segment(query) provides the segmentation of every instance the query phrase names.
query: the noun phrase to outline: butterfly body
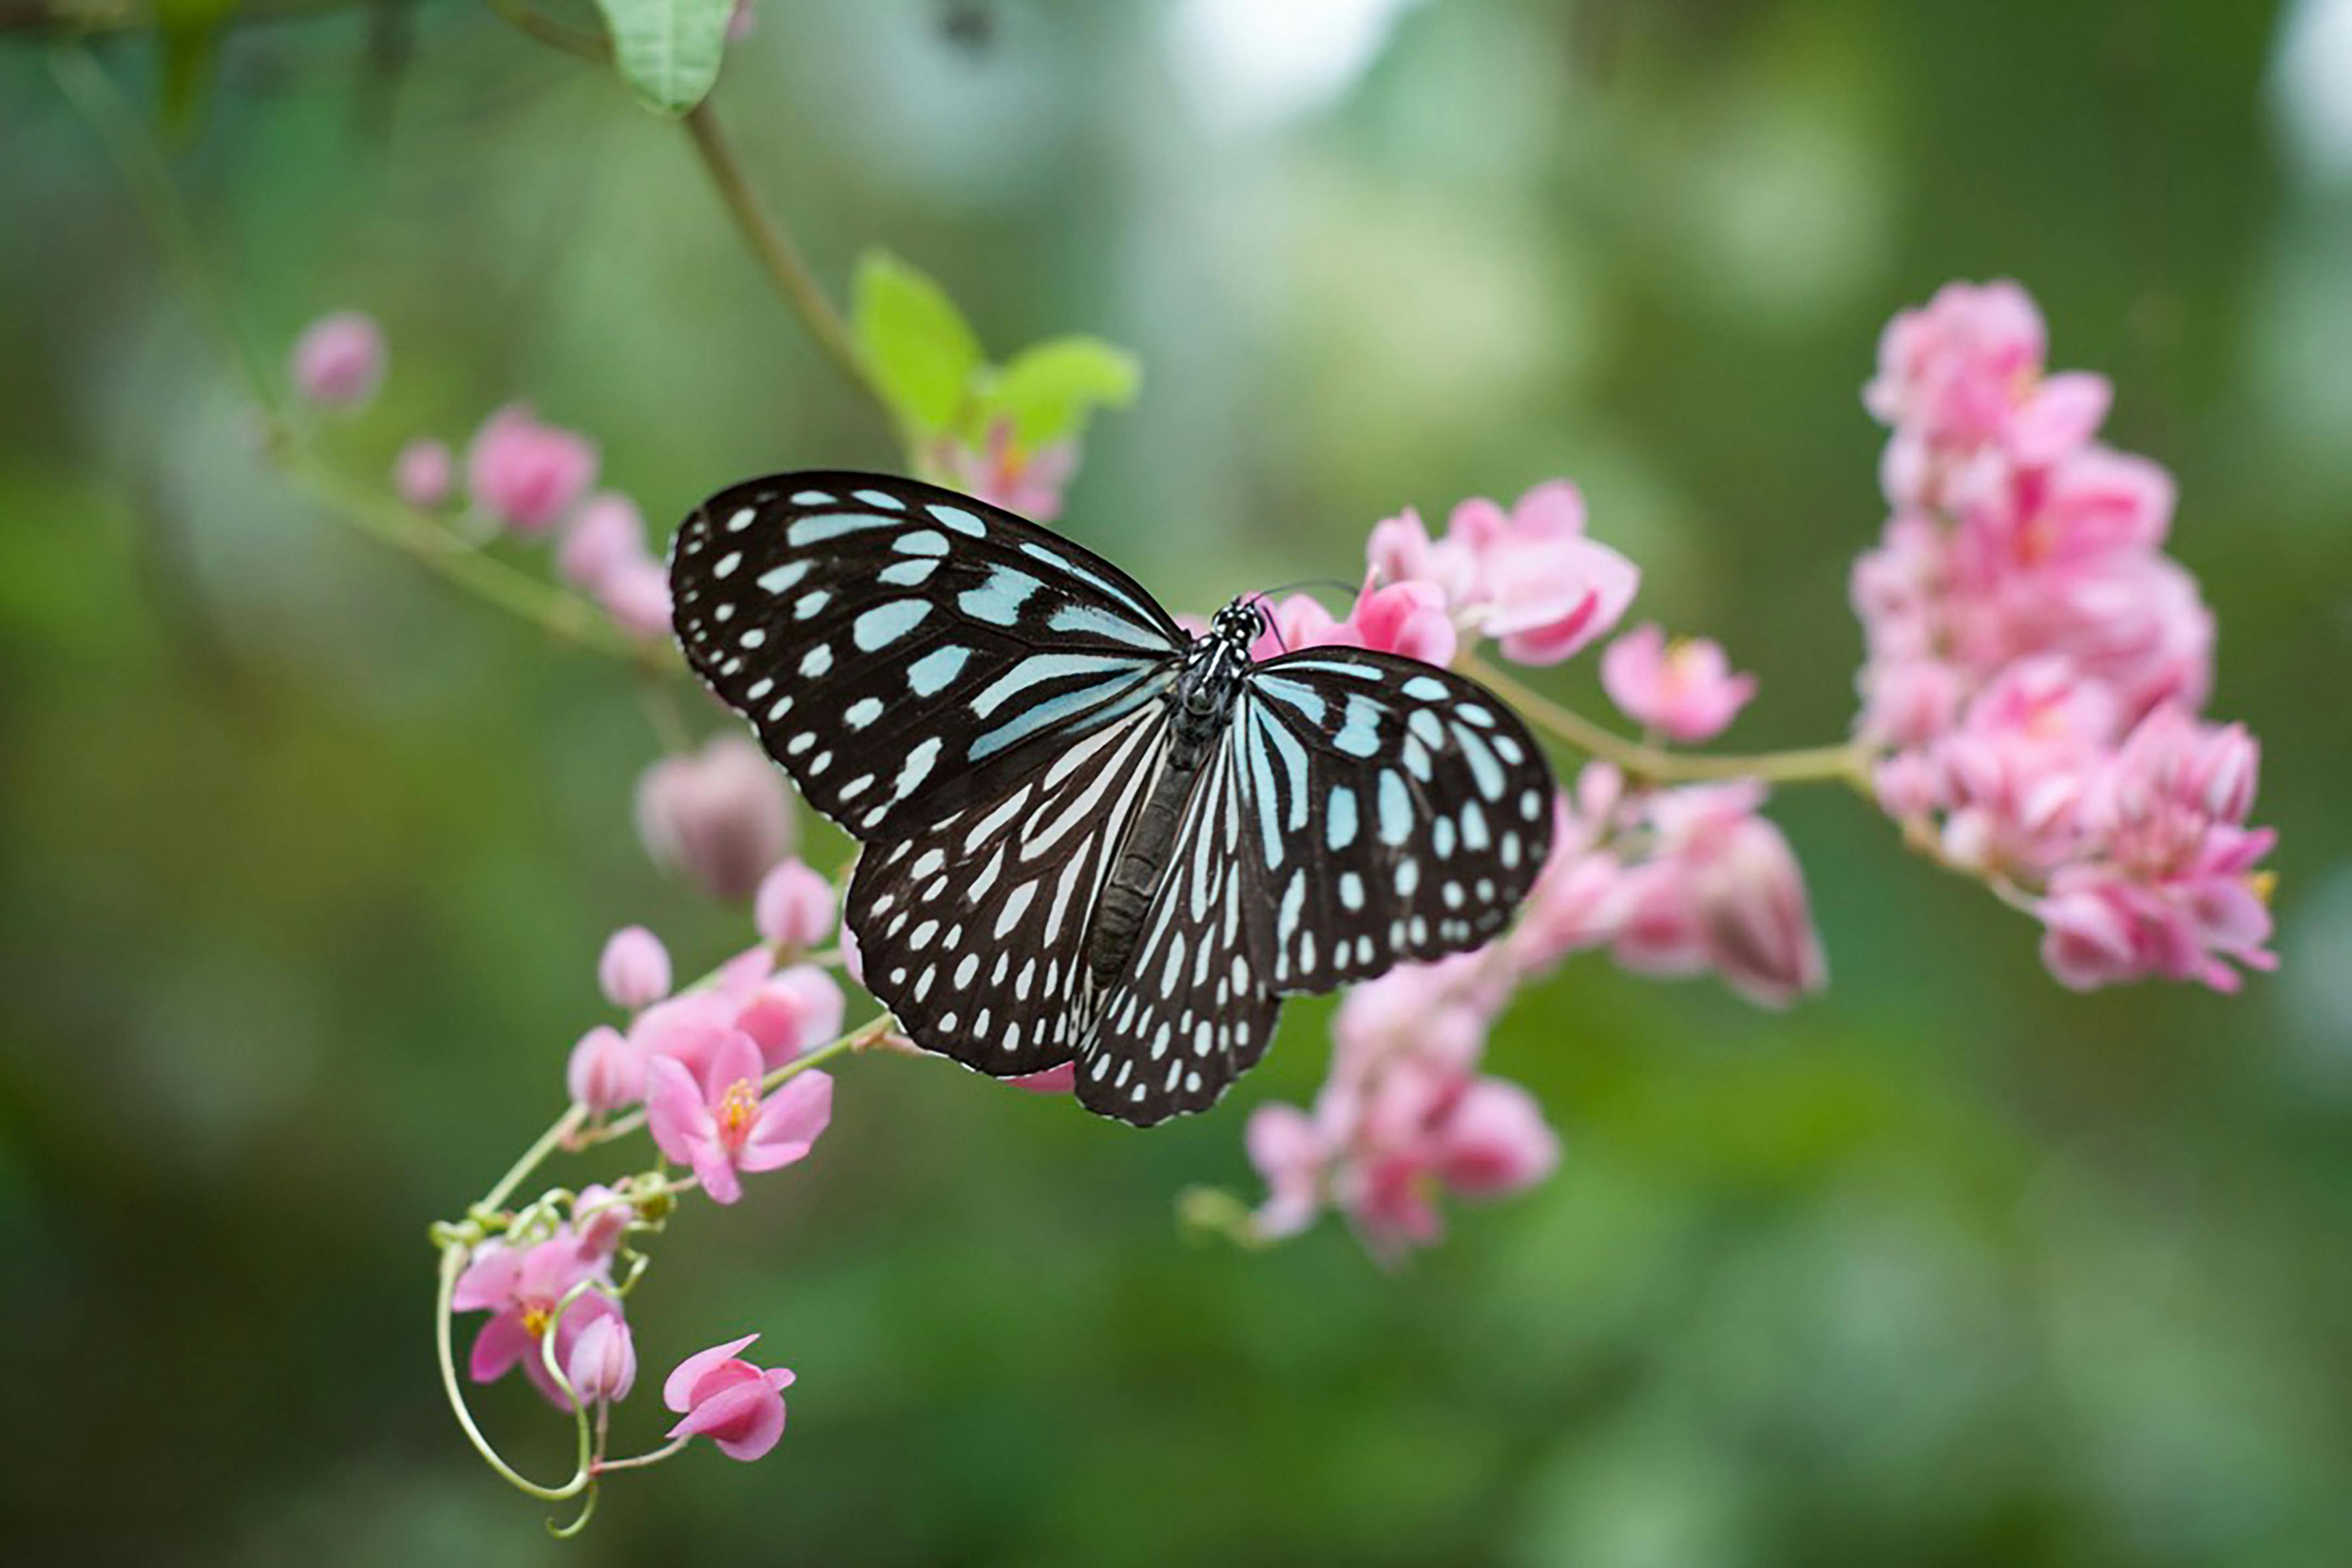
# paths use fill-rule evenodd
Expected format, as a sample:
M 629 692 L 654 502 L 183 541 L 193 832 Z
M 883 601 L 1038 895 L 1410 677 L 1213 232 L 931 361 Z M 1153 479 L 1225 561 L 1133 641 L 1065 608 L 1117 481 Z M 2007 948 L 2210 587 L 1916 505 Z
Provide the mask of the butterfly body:
M 1499 931 L 1549 853 L 1554 785 L 1539 750 L 1507 708 L 1463 678 L 1391 655 L 1325 647 L 1254 660 L 1264 614 L 1244 595 L 1192 638 L 1130 578 L 1066 539 L 972 499 L 902 479 L 830 472 L 780 475 L 721 490 L 686 521 L 673 551 L 672 583 L 679 639 L 697 672 L 747 718 L 808 799 L 865 844 L 846 901 L 867 984 L 915 1042 L 995 1077 L 1021 1076 L 1076 1060 L 1079 1100 L 1092 1110 L 1141 1125 L 1207 1106 L 1266 1048 L 1282 995 L 1318 991 L 1478 945 Z

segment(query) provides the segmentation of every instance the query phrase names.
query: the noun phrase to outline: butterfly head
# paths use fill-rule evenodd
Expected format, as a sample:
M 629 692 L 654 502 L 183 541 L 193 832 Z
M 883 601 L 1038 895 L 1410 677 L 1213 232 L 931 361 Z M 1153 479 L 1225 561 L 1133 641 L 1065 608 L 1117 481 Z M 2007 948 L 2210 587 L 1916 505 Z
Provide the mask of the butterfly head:
M 1243 595 L 1215 613 L 1211 621 L 1210 637 L 1227 645 L 1238 653 L 1246 656 L 1250 648 L 1269 627 L 1270 622 L 1256 595 Z

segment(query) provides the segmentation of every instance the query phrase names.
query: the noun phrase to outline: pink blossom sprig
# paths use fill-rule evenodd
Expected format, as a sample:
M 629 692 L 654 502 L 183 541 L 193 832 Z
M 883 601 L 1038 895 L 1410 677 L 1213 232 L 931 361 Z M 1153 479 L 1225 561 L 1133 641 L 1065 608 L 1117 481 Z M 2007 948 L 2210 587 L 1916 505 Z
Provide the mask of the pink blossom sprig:
M 2044 924 L 2043 960 L 2061 982 L 2080 989 L 2153 976 L 2235 990 L 2242 969 L 2272 967 L 2266 876 L 2257 869 L 2273 836 L 2249 825 L 2260 748 L 2242 729 L 2199 718 L 2213 679 L 2213 621 L 2190 574 L 2164 551 L 2176 503 L 2173 479 L 2158 464 L 2096 441 L 2113 391 L 2101 375 L 2046 372 L 2043 320 L 2021 287 L 2005 282 L 1951 285 L 1888 325 L 1864 402 L 1891 432 L 1880 474 L 1891 511 L 1878 545 L 1855 563 L 1852 596 L 1868 644 L 1857 732 L 1886 751 L 1875 772 L 1880 805 L 1943 860 L 2009 888 Z

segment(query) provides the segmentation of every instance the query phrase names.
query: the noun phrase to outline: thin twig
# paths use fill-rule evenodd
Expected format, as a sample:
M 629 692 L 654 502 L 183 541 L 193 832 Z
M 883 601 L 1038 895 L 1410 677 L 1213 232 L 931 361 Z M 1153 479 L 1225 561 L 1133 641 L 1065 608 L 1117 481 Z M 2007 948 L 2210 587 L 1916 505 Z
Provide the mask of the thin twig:
M 1760 753 L 1687 753 L 1674 752 L 1623 737 L 1539 694 L 1474 653 L 1460 660 L 1460 668 L 1508 701 L 1534 724 L 1594 757 L 1613 763 L 1633 776 L 1654 783 L 1719 782 L 1749 777 L 1773 783 L 1843 782 L 1867 794 L 1871 749 L 1860 742 Z
M 868 374 L 848 323 L 814 276 L 790 234 L 754 190 L 708 99 L 685 115 L 685 124 L 711 181 L 762 267 L 827 356 L 897 435 L 897 422 Z

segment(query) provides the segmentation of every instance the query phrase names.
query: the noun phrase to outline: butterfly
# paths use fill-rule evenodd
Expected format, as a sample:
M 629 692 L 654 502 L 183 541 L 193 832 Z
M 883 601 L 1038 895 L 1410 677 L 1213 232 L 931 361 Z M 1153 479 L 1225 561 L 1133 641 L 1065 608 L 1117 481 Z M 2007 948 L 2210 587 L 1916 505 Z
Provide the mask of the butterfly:
M 994 506 L 923 483 L 868 474 L 812 471 L 755 479 L 718 492 L 684 521 L 669 564 L 675 627 L 688 662 L 720 699 L 744 715 L 810 804 L 863 844 L 845 903 L 866 984 L 913 1042 L 995 1078 L 1023 1076 L 1075 1062 L 1076 1096 L 1087 1109 L 1139 1126 L 1208 1107 L 1266 1050 L 1284 995 L 1319 992 L 1484 944 L 1502 929 L 1547 858 L 1553 826 L 1554 779 L 1541 750 L 1509 708 L 1462 676 L 1392 654 L 1323 646 L 1256 660 L 1250 650 L 1270 623 L 1257 595 L 1242 595 L 1192 637 L 1128 574 L 1070 541 Z

